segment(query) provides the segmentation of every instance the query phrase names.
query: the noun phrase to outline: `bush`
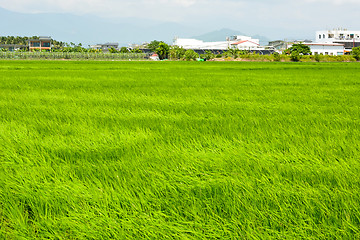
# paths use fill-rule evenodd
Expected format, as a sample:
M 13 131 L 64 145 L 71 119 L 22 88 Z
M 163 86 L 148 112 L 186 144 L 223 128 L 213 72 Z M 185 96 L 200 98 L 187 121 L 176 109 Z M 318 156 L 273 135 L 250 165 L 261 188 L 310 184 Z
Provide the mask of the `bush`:
M 360 47 L 356 47 L 352 49 L 351 55 L 358 61 L 360 60 Z
M 215 58 L 215 54 L 208 50 L 208 51 L 205 52 L 204 57 L 206 60 L 210 60 Z
M 298 54 L 300 53 L 296 51 L 292 51 L 290 57 L 291 61 L 296 62 L 298 62 L 301 58 L 300 54 Z
M 133 50 L 132 48 L 130 52 L 133 53 L 143 53 L 141 52 L 143 51 L 138 48 L 134 48 Z
M 272 54 L 272 56 L 274 61 L 278 62 L 281 61 L 281 55 L 279 53 L 275 52 Z
M 120 52 L 121 53 L 129 53 L 130 51 L 125 47 L 121 47 Z
M 193 50 L 190 49 L 186 51 L 184 55 L 185 60 L 189 61 L 194 60 L 196 60 L 198 58 L 198 54 Z
M 183 59 L 184 57 L 185 51 L 187 51 L 183 48 L 178 46 L 172 46 L 170 49 L 170 54 L 169 52 L 170 59 L 176 60 Z
M 112 46 L 109 50 L 110 53 L 118 53 L 120 52 L 113 47 Z

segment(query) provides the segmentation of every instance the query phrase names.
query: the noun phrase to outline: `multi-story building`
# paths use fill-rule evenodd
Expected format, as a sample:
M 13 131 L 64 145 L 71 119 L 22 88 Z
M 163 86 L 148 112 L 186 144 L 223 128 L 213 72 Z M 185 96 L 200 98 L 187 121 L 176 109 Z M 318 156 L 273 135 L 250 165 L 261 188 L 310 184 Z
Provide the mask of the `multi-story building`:
M 29 51 L 38 50 L 46 50 L 50 51 L 51 49 L 51 37 L 46 37 L 42 36 L 38 38 L 40 39 L 29 39 Z
M 331 43 L 340 44 L 344 45 L 345 49 L 345 52 L 349 52 L 355 47 L 359 47 L 360 45 L 360 31 L 355 31 L 339 28 L 338 29 L 319 31 L 316 32 L 316 42 L 321 43 Z

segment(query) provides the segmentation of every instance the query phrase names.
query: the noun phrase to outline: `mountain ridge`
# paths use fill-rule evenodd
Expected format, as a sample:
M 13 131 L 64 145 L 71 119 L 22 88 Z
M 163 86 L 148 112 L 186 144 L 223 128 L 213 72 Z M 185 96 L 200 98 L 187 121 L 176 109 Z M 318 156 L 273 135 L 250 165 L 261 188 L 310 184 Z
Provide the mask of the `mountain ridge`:
M 78 15 L 63 13 L 44 13 L 30 14 L 13 12 L 0 7 L 0 36 L 50 36 L 58 41 L 80 43 L 84 46 L 108 42 L 115 42 L 122 46 L 127 46 L 133 43 L 139 44 L 156 40 L 163 41 L 167 43 L 172 44 L 174 37 L 179 36 L 189 37 L 201 32 L 207 32 L 194 37 L 206 41 L 224 41 L 227 36 L 236 35 L 244 35 L 241 32 L 226 28 L 213 31 L 207 31 L 196 27 L 174 22 L 164 22 L 157 20 L 153 20 L 138 18 L 118 18 L 114 19 L 104 18 L 89 14 L 85 15 Z

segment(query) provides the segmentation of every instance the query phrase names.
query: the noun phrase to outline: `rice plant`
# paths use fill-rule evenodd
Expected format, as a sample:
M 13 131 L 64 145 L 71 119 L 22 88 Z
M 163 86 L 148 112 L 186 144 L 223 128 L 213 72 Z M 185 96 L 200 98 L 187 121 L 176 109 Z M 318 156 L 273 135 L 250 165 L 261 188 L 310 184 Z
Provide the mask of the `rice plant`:
M 358 76 L 360 65 L 355 63 L 158 62 L 66 61 L 0 61 L 0 239 L 360 239 L 360 80 Z

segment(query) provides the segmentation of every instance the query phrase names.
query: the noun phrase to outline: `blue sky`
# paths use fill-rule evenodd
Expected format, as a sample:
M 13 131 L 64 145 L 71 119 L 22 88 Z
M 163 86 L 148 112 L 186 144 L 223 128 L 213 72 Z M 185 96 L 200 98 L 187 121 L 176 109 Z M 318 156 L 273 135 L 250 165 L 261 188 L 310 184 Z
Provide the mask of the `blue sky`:
M 16 12 L 27 13 L 68 13 L 78 15 L 95 15 L 110 20 L 131 17 L 167 22 L 174 22 L 182 24 L 193 25 L 204 29 L 204 32 L 224 28 L 229 28 L 251 34 L 259 34 L 274 38 L 282 38 L 289 37 L 304 38 L 313 37 L 315 31 L 342 27 L 355 30 L 360 30 L 360 22 L 358 17 L 360 10 L 360 0 L 241 0 L 119 0 L 0 0 L 0 7 Z

